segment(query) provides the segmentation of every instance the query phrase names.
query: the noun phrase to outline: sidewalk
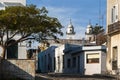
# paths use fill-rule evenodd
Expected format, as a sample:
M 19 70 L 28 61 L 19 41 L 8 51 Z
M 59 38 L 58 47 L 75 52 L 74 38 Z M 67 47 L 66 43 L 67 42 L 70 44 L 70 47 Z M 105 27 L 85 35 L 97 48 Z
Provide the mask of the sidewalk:
M 57 74 L 51 73 L 53 74 L 50 73 L 48 74 L 36 74 L 37 79 L 35 80 L 120 80 L 120 79 L 115 78 L 115 76 L 99 75 L 85 75 L 81 76 L 78 74 Z M 45 79 L 42 79 L 43 78 Z

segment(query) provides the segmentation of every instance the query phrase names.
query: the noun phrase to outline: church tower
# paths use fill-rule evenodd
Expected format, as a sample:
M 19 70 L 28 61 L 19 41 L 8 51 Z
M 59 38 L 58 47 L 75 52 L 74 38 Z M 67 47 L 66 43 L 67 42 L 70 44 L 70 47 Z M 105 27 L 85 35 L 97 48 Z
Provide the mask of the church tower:
M 89 23 L 86 30 L 85 34 L 86 40 L 93 41 L 94 41 L 94 39 L 93 28 L 91 24 Z
M 74 39 L 75 33 L 74 28 L 70 19 L 70 23 L 67 28 L 66 34 L 66 38 L 69 39 Z

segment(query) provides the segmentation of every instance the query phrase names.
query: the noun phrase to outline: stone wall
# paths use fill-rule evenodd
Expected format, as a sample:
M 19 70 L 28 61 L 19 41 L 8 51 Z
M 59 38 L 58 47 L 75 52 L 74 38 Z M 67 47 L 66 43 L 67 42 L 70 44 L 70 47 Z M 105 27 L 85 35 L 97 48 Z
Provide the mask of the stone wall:
M 35 60 L 2 60 L 0 64 L 0 73 L 1 73 L 3 74 L 0 74 L 0 78 L 2 78 L 0 80 L 2 79 L 3 77 L 4 79 L 7 78 L 7 80 L 10 78 L 16 78 L 14 77 L 23 79 L 28 80 L 35 80 Z

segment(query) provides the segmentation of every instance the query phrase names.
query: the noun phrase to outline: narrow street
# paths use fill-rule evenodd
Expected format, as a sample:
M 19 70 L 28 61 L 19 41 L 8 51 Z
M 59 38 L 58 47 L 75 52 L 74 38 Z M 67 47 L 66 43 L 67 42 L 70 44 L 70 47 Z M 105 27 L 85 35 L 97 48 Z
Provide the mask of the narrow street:
M 34 80 L 120 80 L 120 79 L 110 76 L 100 75 L 93 75 L 89 76 L 91 75 L 87 76 L 89 75 L 83 76 L 81 76 L 72 74 L 68 75 L 64 74 L 36 74 L 36 79 Z

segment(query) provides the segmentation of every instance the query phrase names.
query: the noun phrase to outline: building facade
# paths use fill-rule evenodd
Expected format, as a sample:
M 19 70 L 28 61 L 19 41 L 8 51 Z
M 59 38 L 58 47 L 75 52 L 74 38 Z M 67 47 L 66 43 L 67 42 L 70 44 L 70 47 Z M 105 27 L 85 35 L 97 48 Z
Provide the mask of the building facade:
M 71 49 L 65 50 L 65 73 L 76 73 L 82 75 L 87 75 L 100 74 L 104 74 L 106 71 L 106 66 L 105 68 L 106 62 L 106 47 L 104 46 L 77 46 L 79 47 L 74 47 L 72 51 Z
M 61 45 L 55 49 L 55 64 L 54 69 L 55 67 L 55 73 L 63 73 L 64 63 L 64 54 L 63 50 L 65 49 L 66 45 Z
M 5 9 L 5 7 L 12 6 L 26 6 L 26 0 L 0 0 L 0 9 Z
M 27 49 L 26 44 L 28 44 L 24 41 L 22 42 L 21 42 L 12 46 L 8 47 L 7 51 L 5 52 L 10 53 L 6 55 L 7 60 L 8 59 L 13 59 L 11 58 L 18 59 L 27 59 L 27 50 L 26 52 Z M 0 10 L 4 10 L 6 7 L 13 6 L 26 6 L 26 0 L 0 0 Z M 9 40 L 8 43 L 14 42 L 15 41 L 21 37 L 20 35 L 17 35 L 12 38 L 14 39 Z M 4 42 L 7 38 L 7 35 L 6 34 L 3 38 Z M 10 37 L 10 32 L 8 34 Z
M 107 0 L 107 38 L 108 36 L 107 40 L 108 38 L 107 43 L 108 48 L 107 57 L 107 68 L 108 72 L 113 74 L 117 74 L 118 70 L 120 67 L 120 0 Z
M 106 72 L 106 66 L 105 68 L 106 62 L 106 47 L 104 46 L 84 46 L 69 44 L 66 44 L 56 47 L 53 48 L 51 47 L 44 51 L 40 53 L 39 54 L 38 60 L 39 64 L 39 68 L 41 71 L 42 72 L 46 72 L 46 73 L 50 72 L 57 73 L 64 73 L 73 74 L 88 75 L 98 74 L 102 74 Z M 94 67 L 94 71 L 93 69 Z
M 52 46 L 50 47 L 46 50 L 42 52 L 41 51 L 38 55 L 38 71 L 43 73 L 48 72 L 55 72 L 55 65 L 56 67 L 55 62 L 55 48 L 58 48 L 56 46 Z
M 26 6 L 26 0 L 0 0 L 0 10 L 3 9 L 5 9 L 5 7 L 12 6 Z

